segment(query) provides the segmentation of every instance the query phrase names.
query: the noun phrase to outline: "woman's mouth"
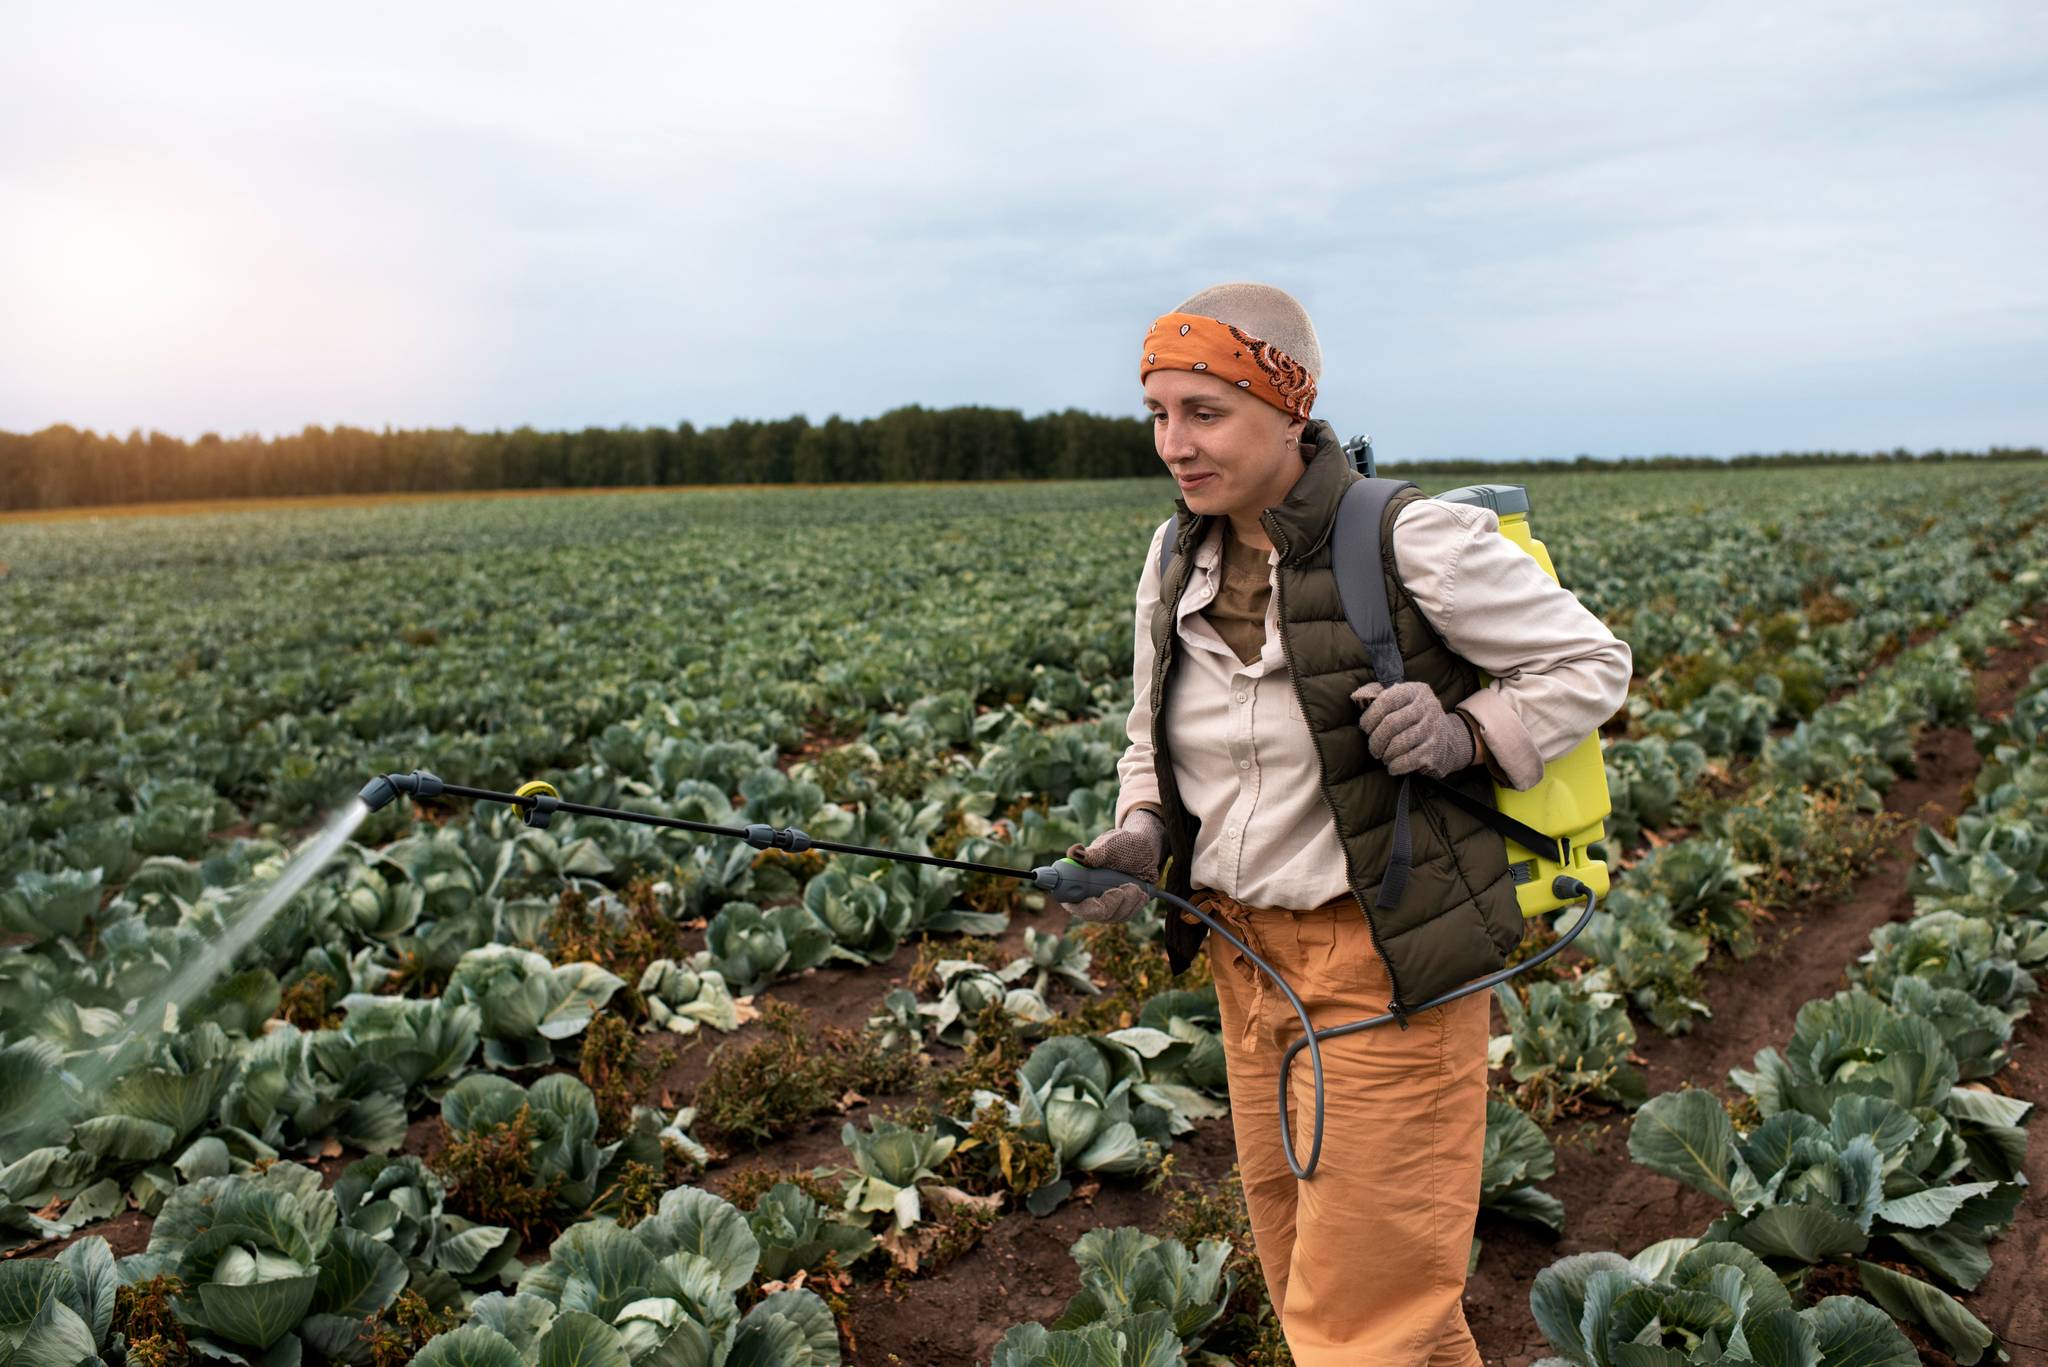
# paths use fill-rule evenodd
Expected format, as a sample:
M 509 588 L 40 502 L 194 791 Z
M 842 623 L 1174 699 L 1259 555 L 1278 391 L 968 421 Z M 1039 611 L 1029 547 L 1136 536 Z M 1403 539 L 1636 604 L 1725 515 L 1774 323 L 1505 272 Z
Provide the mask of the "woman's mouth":
M 1180 487 L 1184 489 L 1199 487 L 1214 478 L 1213 472 L 1206 472 L 1192 476 L 1177 476 Z

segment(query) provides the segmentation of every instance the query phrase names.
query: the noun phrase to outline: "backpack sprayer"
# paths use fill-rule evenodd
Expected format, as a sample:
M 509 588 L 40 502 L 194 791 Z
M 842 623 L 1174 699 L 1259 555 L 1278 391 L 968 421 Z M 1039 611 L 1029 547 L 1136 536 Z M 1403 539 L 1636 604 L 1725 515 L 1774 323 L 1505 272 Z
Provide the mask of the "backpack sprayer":
M 1325 1117 L 1325 1083 L 1321 1042 L 1386 1024 L 1495 986 L 1557 955 L 1583 930 L 1609 884 L 1605 863 L 1588 858 L 1587 847 L 1603 838 L 1609 798 L 1598 736 L 1590 735 L 1573 750 L 1549 763 L 1536 786 L 1520 791 L 1496 784 L 1492 809 L 1444 785 L 1425 780 L 1428 793 L 1454 802 L 1503 835 L 1522 916 L 1531 918 L 1583 900 L 1583 912 L 1557 941 L 1524 960 L 1409 1007 L 1317 1031 L 1297 993 L 1271 965 L 1200 907 L 1135 875 L 1108 868 L 1091 868 L 1065 857 L 1030 870 L 812 838 L 800 829 L 759 824 L 736 827 L 566 801 L 552 785 L 534 780 L 509 793 L 451 784 L 424 770 L 375 776 L 360 792 L 361 801 L 374 812 L 402 793 L 415 798 L 449 796 L 514 805 L 528 826 L 545 828 L 557 812 L 742 839 L 754 848 L 855 854 L 1025 881 L 1062 904 L 1077 903 L 1129 883 L 1197 918 L 1235 947 L 1276 984 L 1302 1023 L 1304 1033 L 1285 1052 L 1278 1082 L 1282 1148 L 1294 1176 L 1307 1181 L 1318 1167 Z M 1405 674 L 1385 598 L 1378 529 L 1386 500 L 1410 483 L 1374 477 L 1370 439 L 1359 437 L 1345 447 L 1362 478 L 1346 488 L 1333 538 L 1333 568 L 1347 617 L 1369 650 L 1375 678 L 1391 685 Z M 1499 515 L 1501 531 L 1557 577 L 1546 550 L 1529 532 L 1527 492 L 1519 486 L 1478 484 L 1437 497 L 1489 507 Z M 1308 1159 L 1298 1163 L 1288 1118 L 1290 1066 L 1303 1049 L 1309 1054 L 1315 1096 Z M 1393 855 L 1382 883 L 1380 906 L 1397 904 L 1409 870 L 1408 811 L 1412 776 L 1402 776 L 1397 802 Z M 1177 538 L 1169 535 L 1163 543 L 1161 572 Z

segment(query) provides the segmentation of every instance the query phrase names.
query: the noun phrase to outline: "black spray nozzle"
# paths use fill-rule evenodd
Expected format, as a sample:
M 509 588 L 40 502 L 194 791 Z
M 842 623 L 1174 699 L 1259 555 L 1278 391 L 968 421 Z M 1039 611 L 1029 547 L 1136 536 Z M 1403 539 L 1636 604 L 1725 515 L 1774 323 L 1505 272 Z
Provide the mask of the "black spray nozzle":
M 371 812 L 381 809 L 400 793 L 405 793 L 415 798 L 436 796 L 444 790 L 443 781 L 426 770 L 415 770 L 408 774 L 391 773 L 375 777 L 361 790 L 359 797 Z

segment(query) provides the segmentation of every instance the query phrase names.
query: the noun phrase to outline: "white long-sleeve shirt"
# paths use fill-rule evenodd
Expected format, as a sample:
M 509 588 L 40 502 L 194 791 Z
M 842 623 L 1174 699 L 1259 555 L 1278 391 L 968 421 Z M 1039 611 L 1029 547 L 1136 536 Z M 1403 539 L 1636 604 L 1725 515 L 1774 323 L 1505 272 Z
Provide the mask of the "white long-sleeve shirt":
M 1220 518 L 1193 551 L 1193 564 L 1174 624 L 1182 650 L 1163 702 L 1179 795 L 1198 825 L 1190 874 L 1194 886 L 1213 889 L 1253 905 L 1309 908 L 1345 893 L 1348 884 L 1340 840 L 1320 792 L 1318 758 L 1287 672 L 1277 629 L 1277 594 L 1268 599 L 1265 643 L 1258 659 L 1243 664 L 1202 615 L 1222 584 Z M 1544 764 L 1568 752 L 1623 707 L 1632 673 L 1631 650 L 1528 554 L 1499 533 L 1498 516 L 1489 509 L 1423 498 L 1412 501 L 1396 516 L 1394 546 L 1397 570 L 1420 611 L 1452 651 L 1492 676 L 1492 680 L 1456 706 L 1478 726 L 1496 779 L 1521 790 L 1536 784 Z M 1134 703 L 1126 723 L 1129 745 L 1119 763 L 1118 825 L 1135 805 L 1159 805 L 1149 700 L 1154 659 L 1149 626 L 1160 595 L 1158 553 L 1170 519 L 1152 537 L 1137 587 L 1134 620 Z

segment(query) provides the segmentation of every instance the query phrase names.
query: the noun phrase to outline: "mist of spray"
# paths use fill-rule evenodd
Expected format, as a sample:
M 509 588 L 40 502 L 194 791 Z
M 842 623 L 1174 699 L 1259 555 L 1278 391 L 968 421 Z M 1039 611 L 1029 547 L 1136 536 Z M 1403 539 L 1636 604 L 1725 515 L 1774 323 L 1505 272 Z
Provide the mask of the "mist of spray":
M 140 1038 L 177 1030 L 192 1004 L 206 994 L 234 961 L 339 851 L 370 813 L 362 799 L 353 797 L 291 859 L 256 899 L 226 913 L 226 932 L 190 961 L 180 966 L 168 980 L 136 1006 L 123 1032 L 76 1060 L 69 1078 L 88 1103 L 95 1103 L 111 1080 L 112 1071 L 127 1045 Z M 61 1088 L 51 1087 L 33 1105 L 53 1114 L 63 1103 Z
M 226 933 L 199 956 L 184 965 L 138 1008 L 130 1024 L 130 1034 L 156 1029 L 173 1030 L 188 1007 L 228 971 L 236 957 L 264 931 L 280 911 L 318 874 L 369 815 L 369 808 L 358 798 L 352 798 L 290 861 L 254 903 L 231 914 Z

